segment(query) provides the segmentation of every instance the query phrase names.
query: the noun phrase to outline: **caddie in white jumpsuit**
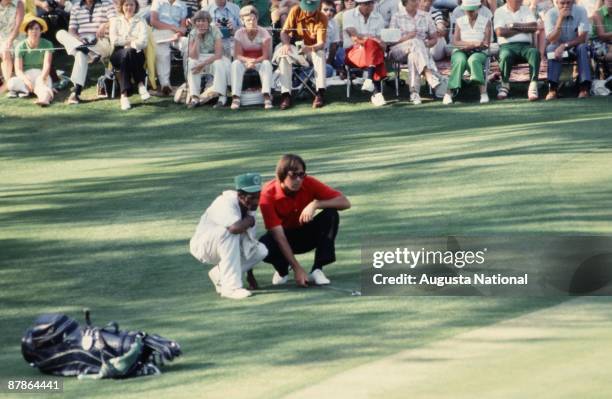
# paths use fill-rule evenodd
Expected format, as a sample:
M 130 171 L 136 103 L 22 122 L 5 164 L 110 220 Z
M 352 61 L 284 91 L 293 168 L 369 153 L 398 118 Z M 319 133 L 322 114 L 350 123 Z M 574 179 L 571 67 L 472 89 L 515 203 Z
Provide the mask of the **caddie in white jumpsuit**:
M 242 276 L 267 256 L 267 248 L 256 239 L 256 224 L 255 219 L 261 188 L 261 175 L 254 173 L 245 173 L 234 178 L 236 191 L 232 190 L 225 191 L 213 201 L 201 218 L 195 233 L 190 242 L 190 253 L 201 262 L 216 265 L 209 271 L 209 276 L 219 294 L 223 297 L 234 299 L 241 299 L 252 295 L 250 291 L 244 288 Z

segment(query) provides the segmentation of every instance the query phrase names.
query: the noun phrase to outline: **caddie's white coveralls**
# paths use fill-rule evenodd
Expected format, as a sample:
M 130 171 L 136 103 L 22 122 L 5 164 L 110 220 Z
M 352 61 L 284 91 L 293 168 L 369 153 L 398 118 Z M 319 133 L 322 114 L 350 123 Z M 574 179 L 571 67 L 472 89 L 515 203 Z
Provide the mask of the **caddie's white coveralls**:
M 265 258 L 268 252 L 266 247 L 256 239 L 256 224 L 241 234 L 231 234 L 227 228 L 242 218 L 237 191 L 229 190 L 224 192 L 214 200 L 202 216 L 194 234 L 190 241 L 190 253 L 201 262 L 219 266 L 221 287 L 222 291 L 231 291 L 242 287 L 242 274 L 253 268 L 256 264 Z M 249 215 L 256 217 L 256 211 L 249 211 Z

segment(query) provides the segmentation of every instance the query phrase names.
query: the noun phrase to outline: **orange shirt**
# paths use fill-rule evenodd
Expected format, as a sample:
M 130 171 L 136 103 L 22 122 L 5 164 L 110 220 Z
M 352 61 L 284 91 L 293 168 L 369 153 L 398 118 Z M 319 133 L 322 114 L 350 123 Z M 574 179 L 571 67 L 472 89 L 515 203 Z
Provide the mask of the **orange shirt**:
M 294 5 L 290 11 L 283 27 L 283 31 L 290 36 L 294 38 L 303 39 L 305 45 L 311 46 L 313 45 L 325 43 L 327 32 L 327 17 L 318 9 L 314 14 L 309 15 L 297 5 Z

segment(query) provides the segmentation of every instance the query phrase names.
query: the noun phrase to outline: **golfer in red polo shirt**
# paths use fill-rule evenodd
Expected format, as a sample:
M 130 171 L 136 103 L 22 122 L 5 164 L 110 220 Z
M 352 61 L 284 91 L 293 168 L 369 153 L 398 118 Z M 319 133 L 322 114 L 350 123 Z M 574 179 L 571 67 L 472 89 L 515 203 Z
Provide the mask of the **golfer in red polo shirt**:
M 260 207 L 267 233 L 260 238 L 260 242 L 264 243 L 268 249 L 268 255 L 263 261 L 273 265 L 276 271 L 271 282 L 276 285 L 288 282 L 289 265 L 293 269 L 295 279 L 298 285 L 307 286 L 309 282 L 319 285 L 330 284 L 329 280 L 322 271 L 322 267 L 335 261 L 335 239 L 338 231 L 339 221 L 338 211 L 350 208 L 350 202 L 342 193 L 329 187 L 313 177 L 306 175 L 306 165 L 302 158 L 291 153 L 281 156 L 276 169 L 276 178 L 265 185 L 261 193 Z M 294 255 L 308 252 L 315 249 L 315 256 L 311 272 L 308 276 Z M 316 214 L 317 209 L 323 210 Z

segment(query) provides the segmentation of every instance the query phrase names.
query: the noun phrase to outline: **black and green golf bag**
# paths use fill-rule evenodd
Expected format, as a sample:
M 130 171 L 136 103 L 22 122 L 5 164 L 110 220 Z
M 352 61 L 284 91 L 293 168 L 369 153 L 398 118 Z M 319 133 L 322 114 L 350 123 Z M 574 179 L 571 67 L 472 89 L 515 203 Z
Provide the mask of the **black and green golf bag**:
M 160 373 L 159 366 L 181 355 L 181 349 L 177 342 L 158 336 L 139 331 L 121 331 L 114 321 L 102 328 L 91 326 L 88 310 L 85 314 L 87 325 L 82 328 L 74 318 L 61 314 L 44 314 L 37 318 L 32 326 L 27 329 L 22 339 L 22 353 L 25 360 L 43 373 L 64 376 L 80 376 L 93 375 L 93 378 L 122 378 Z

